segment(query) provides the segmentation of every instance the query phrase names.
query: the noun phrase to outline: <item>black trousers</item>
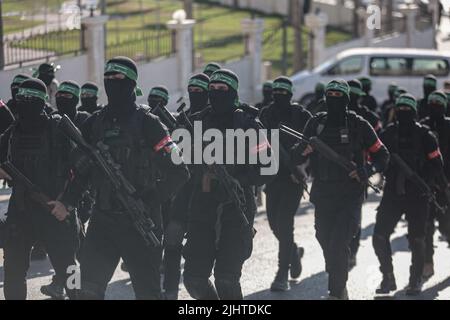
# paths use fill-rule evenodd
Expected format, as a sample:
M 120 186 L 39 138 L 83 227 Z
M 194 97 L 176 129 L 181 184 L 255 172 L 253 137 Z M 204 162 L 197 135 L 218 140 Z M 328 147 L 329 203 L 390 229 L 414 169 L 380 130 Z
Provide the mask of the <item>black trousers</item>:
M 4 291 L 5 299 L 10 300 L 25 300 L 27 296 L 27 289 L 26 278 L 30 263 L 30 256 L 31 250 L 36 241 L 42 243 L 46 250 L 55 272 L 54 281 L 58 284 L 66 288 L 66 292 L 70 298 L 75 298 L 75 290 L 69 290 L 66 286 L 66 281 L 69 275 L 67 268 L 76 264 L 75 259 L 75 254 L 78 249 L 79 244 L 78 231 L 79 226 L 75 217 L 65 222 L 60 222 L 53 216 L 49 213 L 40 209 L 37 209 L 32 212 L 25 214 L 17 212 L 13 212 L 8 216 L 6 224 L 6 233 L 4 248 Z
M 359 213 L 358 208 L 362 206 L 363 194 L 359 195 L 353 195 L 326 197 L 317 197 L 314 202 L 315 208 L 315 222 L 316 236 L 322 248 L 325 260 L 326 270 L 329 275 L 329 288 L 330 295 L 340 295 L 346 287 L 346 283 L 348 279 L 348 264 L 350 252 L 350 243 L 357 231 L 359 223 Z
M 300 203 L 303 192 L 303 187 L 299 184 L 294 183 L 289 176 L 286 177 L 278 178 L 268 185 L 267 185 L 265 190 L 266 196 L 266 203 L 267 215 L 270 227 L 279 242 L 278 265 L 280 270 L 285 270 L 289 269 L 292 252 L 297 247 L 294 240 L 294 218 Z
M 386 189 L 380 204 L 377 215 L 373 238 L 373 244 L 375 251 L 380 263 L 380 271 L 384 274 L 393 272 L 392 255 L 392 251 L 390 241 L 390 237 L 403 214 L 405 214 L 408 225 L 408 241 L 412 256 L 410 274 L 412 278 L 422 277 L 425 258 L 425 240 L 426 228 L 429 211 L 429 205 L 426 198 L 415 193 L 414 194 L 399 196 L 392 192 Z
M 229 284 L 234 288 L 222 291 L 218 289 L 219 299 L 240 299 L 242 295 L 240 288 L 240 280 L 243 263 L 250 257 L 253 247 L 253 222 L 256 208 L 253 190 L 246 189 L 247 208 L 246 213 L 250 226 L 243 226 L 234 204 L 230 203 L 223 205 L 210 192 L 204 193 L 199 191 L 194 194 L 188 225 L 187 241 L 182 253 L 185 259 L 184 276 L 185 281 L 189 279 L 198 279 L 203 283 L 207 282 L 213 270 L 216 284 L 221 281 Z
M 121 257 L 125 263 L 129 272 L 136 299 L 161 299 L 160 270 L 162 251 L 161 247 L 147 246 L 139 234 L 134 228 L 126 214 L 117 214 L 100 211 L 94 211 L 89 224 L 81 256 L 81 299 L 104 299 L 107 286 L 112 277 Z M 154 232 L 161 239 L 161 230 Z M 155 224 L 160 226 L 161 221 L 154 219 Z
M 163 259 L 164 269 L 164 279 L 163 284 L 164 292 L 178 292 L 181 275 L 181 261 L 184 236 L 187 230 L 187 225 L 188 213 L 190 206 L 190 202 L 193 185 L 192 178 L 179 192 L 173 200 L 167 223 L 164 223 L 164 255 Z
M 360 246 L 360 241 L 362 230 L 361 226 L 362 218 L 362 207 L 363 203 L 360 204 L 362 205 L 358 208 L 356 208 L 354 209 L 358 211 L 354 213 L 359 216 L 359 219 L 357 231 L 355 235 L 351 241 L 350 246 L 350 255 L 352 256 L 356 256 Z
M 444 215 L 433 206 L 431 204 L 429 217 L 427 223 L 426 235 L 425 240 L 425 263 L 433 263 L 434 249 L 434 242 L 433 240 L 436 227 L 435 228 L 435 223 L 437 220 L 438 224 L 440 233 L 446 237 L 449 242 L 450 240 L 450 209 L 449 207 Z M 443 194 L 437 194 L 437 200 L 441 206 L 445 207 L 445 199 Z

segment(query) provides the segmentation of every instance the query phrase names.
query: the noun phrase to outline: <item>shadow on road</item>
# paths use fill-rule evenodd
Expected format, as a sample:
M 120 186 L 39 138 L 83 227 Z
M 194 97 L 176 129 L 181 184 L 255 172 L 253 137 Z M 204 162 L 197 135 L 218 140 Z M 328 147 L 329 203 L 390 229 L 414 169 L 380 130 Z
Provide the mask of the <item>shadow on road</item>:
M 291 290 L 284 292 L 271 292 L 269 289 L 253 293 L 246 296 L 245 299 L 252 300 L 316 300 L 323 299 L 328 295 L 327 291 L 328 281 L 328 277 L 326 272 L 322 271 L 300 281 L 301 282 L 293 283 L 291 281 Z
M 135 299 L 134 291 L 129 278 L 125 278 L 117 281 L 111 282 L 109 283 L 107 288 L 106 297 L 104 297 L 108 300 L 126 300 Z
M 53 268 L 49 260 L 47 259 L 45 260 L 37 261 L 33 261 L 30 263 L 30 267 L 27 274 L 27 280 L 43 277 L 52 276 L 54 273 Z M 0 288 L 3 288 L 4 276 L 4 267 L 0 265 Z

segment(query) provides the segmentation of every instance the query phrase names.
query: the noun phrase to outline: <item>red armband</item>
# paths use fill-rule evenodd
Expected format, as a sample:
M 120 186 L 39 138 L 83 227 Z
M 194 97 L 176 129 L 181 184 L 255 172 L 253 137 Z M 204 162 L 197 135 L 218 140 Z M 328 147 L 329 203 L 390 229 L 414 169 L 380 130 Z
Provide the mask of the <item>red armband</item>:
M 441 155 L 439 148 L 438 149 L 432 152 L 427 155 L 429 160 L 431 160 L 435 158 L 440 157 Z
M 265 141 L 260 144 L 256 146 L 251 149 L 251 154 L 257 154 L 263 151 L 268 149 L 270 147 L 270 143 L 267 141 Z
M 173 142 L 171 136 L 166 136 L 159 142 L 153 148 L 155 152 L 157 152 L 159 151 L 167 145 L 172 144 Z
M 383 145 L 381 141 L 378 138 L 377 141 L 367 150 L 371 153 L 375 153 L 379 151 Z

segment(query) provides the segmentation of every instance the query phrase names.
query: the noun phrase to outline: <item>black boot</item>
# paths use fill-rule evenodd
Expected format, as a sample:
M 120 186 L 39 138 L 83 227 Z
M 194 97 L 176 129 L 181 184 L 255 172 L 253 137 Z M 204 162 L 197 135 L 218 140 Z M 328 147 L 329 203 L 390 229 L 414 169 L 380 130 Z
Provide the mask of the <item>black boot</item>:
M 411 296 L 416 296 L 420 294 L 422 290 L 423 282 L 423 280 L 421 276 L 411 276 L 409 282 L 408 286 L 406 288 L 406 295 Z
M 41 244 L 38 243 L 34 245 L 32 250 L 31 252 L 30 259 L 33 261 L 40 260 L 44 260 L 47 258 L 47 254 L 44 248 Z
M 283 270 L 279 269 L 273 282 L 272 282 L 270 290 L 278 292 L 290 290 L 290 286 L 288 280 L 288 270 Z
M 59 300 L 64 300 L 66 296 L 65 297 L 65 292 L 64 287 L 58 284 L 53 280 L 50 284 L 41 286 L 40 290 L 42 294 L 43 294 L 52 298 L 52 299 Z
M 391 292 L 391 291 L 395 291 L 397 288 L 394 274 L 392 273 L 385 273 L 387 274 L 383 274 L 383 278 L 381 283 L 379 287 L 376 289 L 376 293 L 379 294 L 387 294 Z
M 290 272 L 290 274 L 291 278 L 295 279 L 300 277 L 302 270 L 302 265 L 301 260 L 304 254 L 304 248 L 302 247 L 297 247 L 295 244 L 291 255 Z
M 348 292 L 346 288 L 343 288 L 345 289 L 338 293 L 332 292 L 330 292 L 328 299 L 329 300 L 349 300 Z

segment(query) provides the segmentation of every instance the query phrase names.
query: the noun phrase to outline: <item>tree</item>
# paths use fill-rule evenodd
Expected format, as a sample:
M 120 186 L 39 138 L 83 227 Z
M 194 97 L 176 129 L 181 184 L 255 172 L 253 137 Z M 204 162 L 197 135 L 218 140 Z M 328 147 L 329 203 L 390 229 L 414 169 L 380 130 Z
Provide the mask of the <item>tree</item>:
M 5 64 L 4 53 L 4 47 L 3 30 L 3 25 L 2 8 L 2 4 L 3 0 L 0 0 L 0 70 L 2 70 Z
M 184 9 L 186 13 L 186 18 L 188 19 L 192 19 L 193 17 L 193 1 L 191 0 L 184 0 Z
M 360 1 L 358 0 L 353 0 L 354 7 L 353 12 L 353 36 L 356 37 L 354 38 L 359 37 L 359 22 L 358 9 L 360 6 Z
M 301 70 L 303 66 L 303 42 L 302 36 L 303 30 L 302 26 L 303 20 L 303 0 L 290 0 L 291 12 L 292 13 L 291 18 L 291 23 L 293 27 L 294 31 L 294 41 L 295 45 L 294 52 L 294 59 L 293 64 L 294 72 Z

